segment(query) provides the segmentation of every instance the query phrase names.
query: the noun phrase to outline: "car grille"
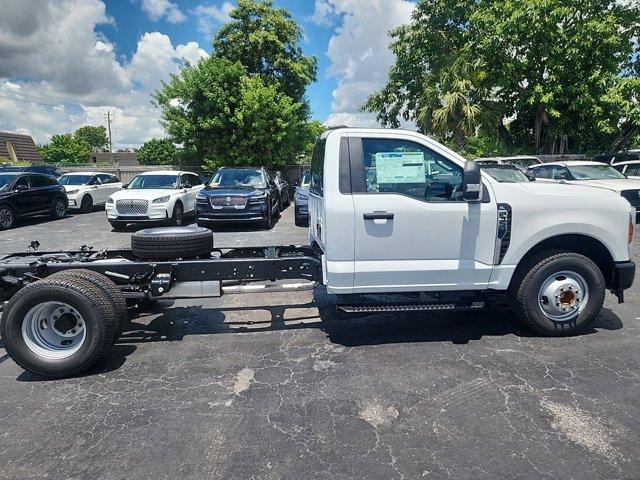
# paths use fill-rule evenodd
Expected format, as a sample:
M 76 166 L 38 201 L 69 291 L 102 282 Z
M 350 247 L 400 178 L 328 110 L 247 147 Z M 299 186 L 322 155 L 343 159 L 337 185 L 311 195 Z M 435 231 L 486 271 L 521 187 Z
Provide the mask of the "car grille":
M 630 204 L 635 207 L 640 207 L 640 190 L 625 190 L 621 192 L 622 196 L 629 201 Z
M 147 214 L 148 208 L 148 200 L 117 200 L 116 203 L 116 209 L 119 215 L 143 215 Z
M 211 197 L 210 202 L 212 207 L 221 208 L 227 207 L 232 208 L 243 208 L 246 206 L 247 198 L 243 196 L 220 196 L 218 197 Z

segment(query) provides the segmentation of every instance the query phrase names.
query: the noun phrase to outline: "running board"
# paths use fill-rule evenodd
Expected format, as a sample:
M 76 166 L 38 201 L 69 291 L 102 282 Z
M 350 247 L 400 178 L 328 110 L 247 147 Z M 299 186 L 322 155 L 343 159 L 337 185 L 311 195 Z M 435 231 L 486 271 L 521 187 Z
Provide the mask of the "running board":
M 484 302 L 479 301 L 475 302 L 453 303 L 435 303 L 391 304 L 371 304 L 349 305 L 339 305 L 338 309 L 346 313 L 375 313 L 398 312 L 425 311 L 464 311 L 481 309 L 485 306 Z

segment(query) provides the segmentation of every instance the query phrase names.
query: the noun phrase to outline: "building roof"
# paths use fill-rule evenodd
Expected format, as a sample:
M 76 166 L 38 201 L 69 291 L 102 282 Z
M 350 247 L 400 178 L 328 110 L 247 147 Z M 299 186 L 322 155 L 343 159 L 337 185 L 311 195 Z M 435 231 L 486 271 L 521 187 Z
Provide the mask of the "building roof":
M 19 134 L 8 132 L 4 132 L 0 131 L 0 156 L 12 160 L 14 160 L 13 156 L 8 149 L 12 148 L 15 155 L 15 160 L 33 163 L 42 163 L 42 158 L 32 137 L 28 135 Z

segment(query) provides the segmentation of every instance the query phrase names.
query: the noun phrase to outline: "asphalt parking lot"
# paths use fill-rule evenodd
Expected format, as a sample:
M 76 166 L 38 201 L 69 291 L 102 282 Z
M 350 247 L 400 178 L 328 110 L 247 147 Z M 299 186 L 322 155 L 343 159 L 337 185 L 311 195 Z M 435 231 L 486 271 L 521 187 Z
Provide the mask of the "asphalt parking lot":
M 0 350 L 0 477 L 7 479 L 43 478 L 114 479 L 232 478 L 299 479 L 328 478 L 563 478 L 640 478 L 640 279 L 620 306 L 610 294 L 594 329 L 581 337 L 544 339 L 520 328 L 506 311 L 466 314 L 390 314 L 351 318 L 339 316 L 325 292 L 223 297 L 205 301 L 164 302 L 152 312 L 134 312 L 131 327 L 96 369 L 79 378 L 48 382 L 22 371 Z M 0 235 L 0 252 L 24 250 L 32 240 L 40 240 L 42 251 L 91 245 L 98 249 L 127 246 L 129 234 L 111 232 L 102 211 L 51 222 L 30 221 Z M 306 230 L 293 226 L 293 208 L 289 208 L 271 231 L 232 226 L 214 233 L 217 246 L 306 243 Z

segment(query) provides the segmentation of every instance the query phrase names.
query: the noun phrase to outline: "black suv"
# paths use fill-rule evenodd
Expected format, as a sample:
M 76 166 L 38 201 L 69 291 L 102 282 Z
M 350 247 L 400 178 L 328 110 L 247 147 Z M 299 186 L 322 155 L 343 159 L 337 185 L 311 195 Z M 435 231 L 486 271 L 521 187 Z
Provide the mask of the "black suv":
M 6 230 L 13 227 L 16 219 L 43 214 L 48 214 L 55 219 L 63 218 L 66 214 L 68 199 L 64 188 L 53 178 L 47 175 L 35 173 L 11 172 L 0 172 L 0 230 Z
M 260 222 L 267 228 L 271 228 L 273 224 L 273 219 L 280 211 L 280 197 L 278 187 L 265 168 L 255 167 L 230 168 L 224 167 L 219 169 L 205 188 L 198 193 L 196 204 L 197 222 L 199 226 L 211 227 L 214 222 L 242 221 L 247 222 Z

